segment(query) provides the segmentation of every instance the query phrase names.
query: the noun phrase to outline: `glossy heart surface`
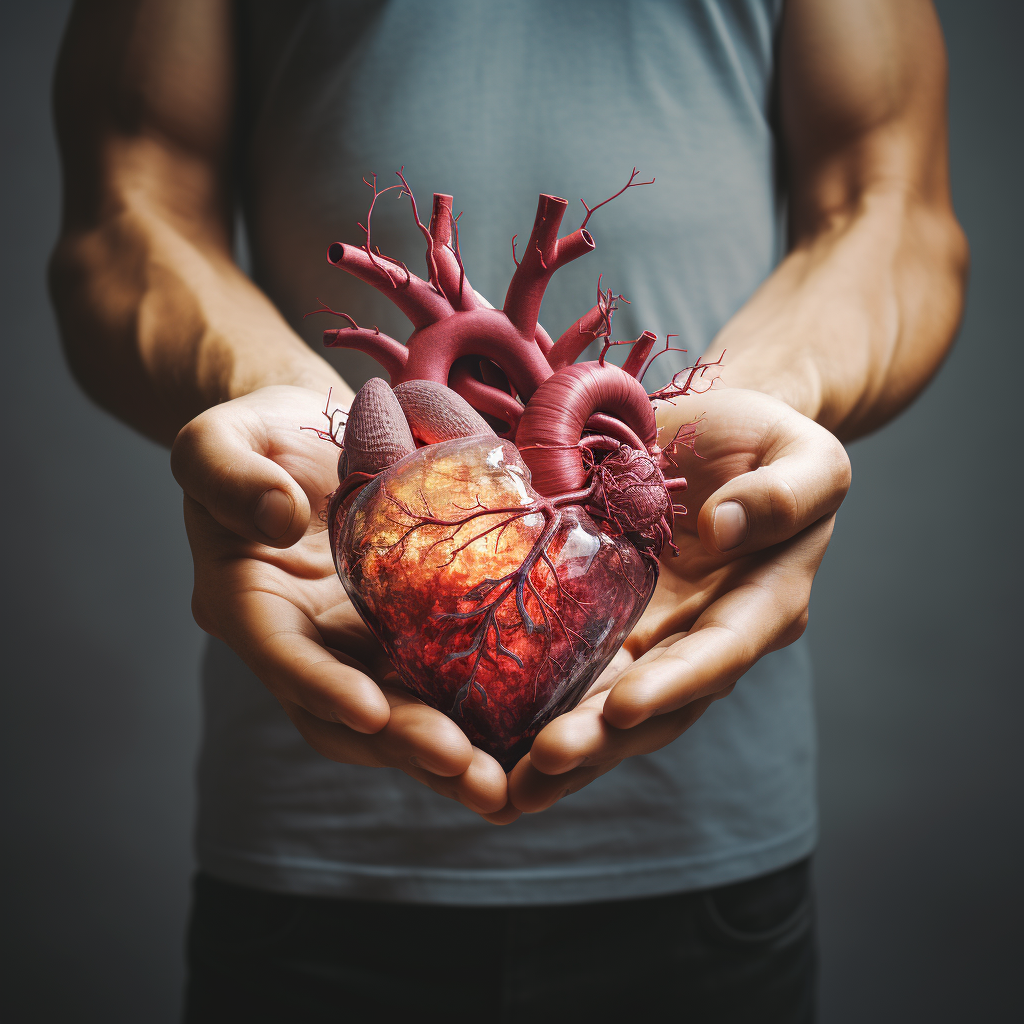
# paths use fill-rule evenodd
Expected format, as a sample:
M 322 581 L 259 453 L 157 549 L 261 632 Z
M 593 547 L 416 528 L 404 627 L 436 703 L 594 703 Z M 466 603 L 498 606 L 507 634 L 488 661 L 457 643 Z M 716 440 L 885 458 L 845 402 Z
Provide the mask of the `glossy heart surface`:
M 603 532 L 580 506 L 559 507 L 533 492 L 529 471 L 513 443 L 477 435 L 422 447 L 381 473 L 361 490 L 347 510 L 338 510 L 329 525 L 336 567 L 350 598 L 385 649 L 408 690 L 452 718 L 475 745 L 493 755 L 507 771 L 528 750 L 534 736 L 549 720 L 575 706 L 612 658 L 648 604 L 657 580 L 657 565 L 623 538 Z

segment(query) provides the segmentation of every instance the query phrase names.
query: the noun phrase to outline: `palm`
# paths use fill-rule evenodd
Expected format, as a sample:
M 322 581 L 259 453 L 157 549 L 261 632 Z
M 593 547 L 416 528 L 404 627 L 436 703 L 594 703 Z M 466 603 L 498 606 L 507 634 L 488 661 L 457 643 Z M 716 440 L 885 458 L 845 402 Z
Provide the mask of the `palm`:
M 668 637 L 687 632 L 712 603 L 739 584 L 756 555 L 740 556 L 708 552 L 697 534 L 697 517 L 705 501 L 729 480 L 757 469 L 762 460 L 764 440 L 774 426 L 773 416 L 779 414 L 778 404 L 766 399 L 760 409 L 748 397 L 738 399 L 740 392 L 713 390 L 703 395 L 686 397 L 659 409 L 660 438 L 672 438 L 680 426 L 698 420 L 698 436 L 692 449 L 681 446 L 669 456 L 675 468 L 668 469 L 667 476 L 684 476 L 689 484 L 681 499 L 687 511 L 676 515 L 674 539 L 678 554 L 667 548 L 661 557 L 659 581 L 647 609 L 625 643 L 622 651 L 591 689 L 588 698 L 610 689 L 622 672 Z
M 246 540 L 212 522 L 204 523 L 224 598 L 244 601 L 258 596 L 278 603 L 281 622 L 292 629 L 299 628 L 325 646 L 376 670 L 375 677 L 380 677 L 380 650 L 336 581 L 326 529 L 320 514 L 331 491 L 337 486 L 337 449 L 308 427 L 325 427 L 322 396 L 304 389 L 280 387 L 260 390 L 234 403 L 232 427 L 262 454 L 286 470 L 305 493 L 312 514 L 304 536 L 294 545 L 281 549 Z
M 774 426 L 779 404 L 766 400 L 762 403 L 750 402 L 749 393 L 713 390 L 702 395 L 677 400 L 674 406 L 661 407 L 662 438 L 671 438 L 682 424 L 698 420 L 698 433 L 693 449 L 681 446 L 669 456 L 676 467 L 667 474 L 685 476 L 689 485 L 681 497 L 687 513 L 677 515 L 674 537 L 678 555 L 668 549 L 663 553 L 658 586 L 647 610 L 628 641 L 628 646 L 642 653 L 669 635 L 690 629 L 700 615 L 718 596 L 732 588 L 742 575 L 750 558 L 709 552 L 697 535 L 697 517 L 706 500 L 728 481 L 757 469 L 764 459 L 764 443 Z
M 326 529 L 316 529 L 290 548 L 283 550 L 248 544 L 249 551 L 227 552 L 226 576 L 237 592 L 257 593 L 281 602 L 282 611 L 294 609 L 302 614 L 292 628 L 299 628 L 339 659 L 359 668 L 380 684 L 394 672 L 381 646 L 368 630 L 338 581 L 332 561 Z
M 335 574 L 323 512 L 329 495 L 337 486 L 337 448 L 311 428 L 324 428 L 323 395 L 296 387 L 270 387 L 209 410 L 183 429 L 175 445 L 176 471 L 186 492 L 185 511 L 196 576 L 193 607 L 198 623 L 237 651 L 277 698 L 307 741 L 321 754 L 340 762 L 398 767 L 425 784 L 495 820 L 511 820 L 518 812 L 506 809 L 507 787 L 504 773 L 494 759 L 474 748 L 451 720 L 394 686 L 398 681 L 389 660 L 348 599 Z M 291 502 L 276 545 L 256 542 L 255 510 L 264 496 L 279 492 Z
M 196 566 L 195 612 L 201 625 L 233 646 L 275 694 L 309 743 L 330 758 L 354 763 L 392 765 L 498 821 L 519 813 L 503 806 L 508 790 L 498 762 L 473 747 L 451 720 L 399 690 L 393 668 L 337 582 L 321 511 L 337 483 L 337 449 L 311 429 L 323 424 L 322 395 L 296 387 L 267 388 L 210 410 L 187 427 L 175 446 L 186 491 L 186 518 Z M 722 389 L 680 400 L 662 412 L 664 438 L 688 421 L 701 421 L 695 451 L 681 450 L 673 456 L 678 472 L 688 477 L 687 512 L 675 526 L 679 555 L 666 554 L 653 600 L 621 651 L 579 707 L 547 725 L 509 780 L 516 806 L 541 809 L 570 787 L 579 788 L 626 756 L 658 749 L 685 729 L 763 653 L 792 641 L 802 628 L 810 582 L 826 546 L 833 514 L 848 485 L 848 461 L 832 436 L 782 403 L 757 393 Z M 274 547 L 243 538 L 253 536 L 252 509 L 265 488 L 285 488 L 302 512 Z M 755 533 L 731 552 L 720 552 L 713 539 L 710 510 L 739 484 Z
M 678 553 L 664 552 L 659 581 L 650 604 L 615 659 L 578 707 L 552 722 L 539 734 L 530 752 L 513 771 L 509 786 L 515 805 L 537 811 L 614 767 L 622 758 L 655 750 L 678 737 L 762 655 L 792 642 L 803 630 L 811 581 L 828 542 L 835 512 L 849 484 L 849 461 L 833 436 L 786 405 L 763 394 L 735 389 L 714 389 L 702 395 L 689 396 L 659 410 L 663 438 L 671 439 L 683 423 L 700 421 L 694 451 L 683 448 L 672 456 L 676 471 L 690 482 L 684 496 L 688 512 L 677 518 L 675 536 Z M 724 501 L 739 499 L 746 510 L 750 532 L 729 551 L 718 550 L 711 512 Z
M 268 388 L 244 398 L 238 425 L 251 433 L 266 455 L 288 472 L 305 492 L 312 513 L 307 531 L 300 541 L 285 550 L 252 543 L 222 529 L 218 546 L 224 585 L 237 596 L 258 595 L 261 603 L 276 605 L 277 628 L 306 636 L 350 666 L 357 667 L 379 683 L 397 684 L 397 676 L 381 645 L 373 637 L 337 580 L 324 521 L 320 514 L 337 482 L 337 448 L 310 427 L 326 427 L 322 395 L 296 388 Z M 758 468 L 765 436 L 771 431 L 778 404 L 766 399 L 759 410 L 748 399 L 737 401 L 738 392 L 716 391 L 687 398 L 662 408 L 662 438 L 672 437 L 680 425 L 693 420 L 701 421 L 695 448 L 680 447 L 671 457 L 677 468 L 668 475 L 685 475 L 690 485 L 684 496 L 688 511 L 676 517 L 675 542 L 679 553 L 664 552 L 658 585 L 646 611 L 614 661 L 591 688 L 588 699 L 609 690 L 622 672 L 668 637 L 686 632 L 715 599 L 737 586 L 751 558 L 709 553 L 697 537 L 696 516 L 707 497 L 730 479 Z
M 260 594 L 280 603 L 281 620 L 302 631 L 346 663 L 357 666 L 379 683 L 394 672 L 383 650 L 363 622 L 337 579 L 331 554 L 326 524 L 321 515 L 331 492 L 337 487 L 338 449 L 311 428 L 326 428 L 323 396 L 297 388 L 276 388 L 254 393 L 245 414 L 250 430 L 261 433 L 264 453 L 290 474 L 306 495 L 311 512 L 309 525 L 301 541 L 283 550 L 225 535 L 222 540 L 224 580 L 237 594 Z

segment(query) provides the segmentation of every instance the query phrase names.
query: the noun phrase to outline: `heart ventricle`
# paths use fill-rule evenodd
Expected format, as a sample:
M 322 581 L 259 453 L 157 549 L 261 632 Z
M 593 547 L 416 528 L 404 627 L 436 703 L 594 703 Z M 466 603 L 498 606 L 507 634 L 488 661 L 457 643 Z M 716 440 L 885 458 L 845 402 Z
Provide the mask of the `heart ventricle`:
M 494 436 L 461 438 L 421 448 L 378 475 L 346 508 L 337 508 L 329 525 L 338 573 L 354 604 L 385 649 L 410 692 L 455 719 L 473 742 L 509 769 L 550 719 L 576 705 L 619 648 L 648 603 L 657 579 L 657 565 L 624 539 L 602 531 L 580 506 L 557 507 L 532 491 L 529 472 L 515 446 Z

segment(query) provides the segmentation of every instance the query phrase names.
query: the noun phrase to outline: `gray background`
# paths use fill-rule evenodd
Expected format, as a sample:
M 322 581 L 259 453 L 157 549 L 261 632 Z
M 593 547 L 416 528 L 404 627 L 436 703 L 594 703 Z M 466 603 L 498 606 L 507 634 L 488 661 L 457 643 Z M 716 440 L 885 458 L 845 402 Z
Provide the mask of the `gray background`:
M 953 181 L 957 209 L 973 247 L 973 277 L 968 313 L 959 344 L 928 393 L 893 425 L 852 447 L 855 483 L 815 590 L 810 633 L 818 676 L 823 836 L 817 864 L 823 952 L 824 1024 L 1020 1020 L 1024 1010 L 1016 976 L 1022 950 L 1022 675 L 1013 653 L 1021 633 L 1020 390 L 1024 380 L 1018 298 L 1024 286 L 1020 55 L 1024 10 L 1015 0 L 939 3 L 950 52 Z M 0 255 L 4 345 L 3 388 L 4 681 L 0 744 L 3 760 L 3 978 L 0 1013 L 9 1021 L 171 1022 L 178 1014 L 189 860 L 192 766 L 198 735 L 197 664 L 201 638 L 189 615 L 190 561 L 166 454 L 97 410 L 77 391 L 62 361 L 43 284 L 43 267 L 58 224 L 58 174 L 48 110 L 49 79 L 67 5 L 4 3 L 0 9 Z

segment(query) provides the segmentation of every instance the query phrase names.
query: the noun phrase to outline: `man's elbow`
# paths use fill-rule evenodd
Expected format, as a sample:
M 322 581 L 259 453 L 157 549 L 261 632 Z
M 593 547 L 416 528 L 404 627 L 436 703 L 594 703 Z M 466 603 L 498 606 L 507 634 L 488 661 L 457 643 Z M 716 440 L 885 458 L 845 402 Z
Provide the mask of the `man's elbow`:
M 956 340 L 965 310 L 970 272 L 970 247 L 965 231 L 949 205 L 939 214 L 933 231 L 931 264 L 934 283 L 932 293 L 936 298 L 936 310 L 938 317 L 935 323 L 934 340 L 938 353 L 938 362 L 943 359 Z
M 67 364 L 75 380 L 86 393 L 101 405 L 105 404 L 101 395 L 103 374 L 102 367 L 106 361 L 100 341 L 103 334 L 95 320 L 102 319 L 102 304 L 93 293 L 99 270 L 90 254 L 88 241 L 81 236 L 62 234 L 51 254 L 47 269 L 47 280 L 51 301 L 56 315 L 61 343 Z
M 916 283 L 910 294 L 917 293 L 923 317 L 917 321 L 914 333 L 923 360 L 930 364 L 927 379 L 936 370 L 956 338 L 965 307 L 970 270 L 970 249 L 967 237 L 949 202 L 918 203 L 911 236 L 913 257 L 906 265 Z
M 151 421 L 156 403 L 148 385 L 138 346 L 139 311 L 145 292 L 145 257 L 126 235 L 125 225 L 103 224 L 81 232 L 66 231 L 60 236 L 48 262 L 48 285 L 67 365 L 79 386 L 97 405 L 158 441 L 174 436 L 165 429 L 155 430 Z
M 956 299 L 958 324 L 965 303 L 970 273 L 970 247 L 965 231 L 951 208 L 947 208 L 941 216 L 937 232 L 940 237 L 936 252 L 940 266 L 940 272 L 952 296 Z

